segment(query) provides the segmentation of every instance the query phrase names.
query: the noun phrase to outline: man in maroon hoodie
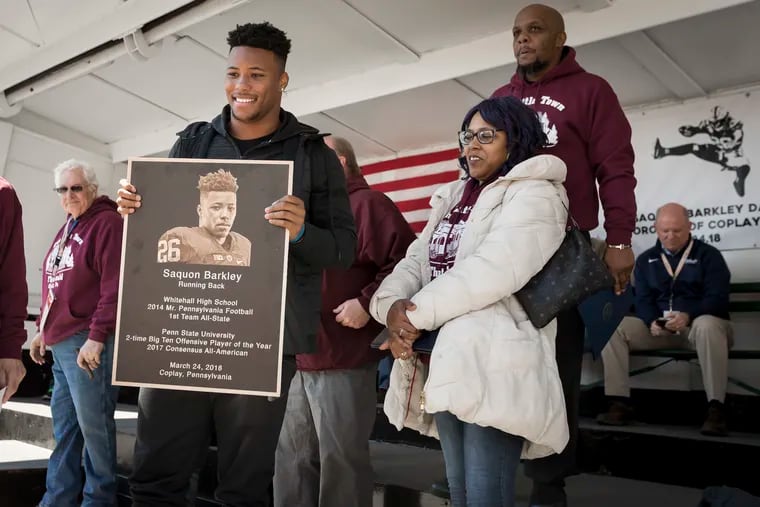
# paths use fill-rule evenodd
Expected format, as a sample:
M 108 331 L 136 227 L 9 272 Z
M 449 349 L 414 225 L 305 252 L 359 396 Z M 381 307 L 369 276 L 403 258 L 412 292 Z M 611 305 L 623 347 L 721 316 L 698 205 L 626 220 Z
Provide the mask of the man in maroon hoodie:
M 6 402 L 16 391 L 26 372 L 21 359 L 21 349 L 27 335 L 23 325 L 27 315 L 27 303 L 28 297 L 22 223 L 22 209 L 14 189 L 8 181 L 0 176 L 0 390 L 6 389 L 0 397 L 0 404 Z
M 118 390 L 111 383 L 117 303 L 119 283 L 123 219 L 116 211 L 116 203 L 105 196 L 98 196 L 98 184 L 95 170 L 85 161 L 69 160 L 58 165 L 54 171 L 55 190 L 65 213 L 65 221 L 54 238 L 43 263 L 42 286 L 43 302 L 38 323 L 38 332 L 31 344 L 30 355 L 37 364 L 44 364 L 46 347 L 52 351 L 54 386 L 50 405 L 56 445 L 48 463 L 45 494 L 39 505 L 45 507 L 79 505 L 80 492 L 83 498 L 82 505 L 116 505 L 116 439 L 114 415 Z M 85 482 L 82 486 L 82 456 L 84 450 Z
M 561 14 L 553 8 L 537 3 L 522 9 L 515 18 L 513 29 L 513 47 L 518 67 L 510 82 L 494 92 L 493 96 L 516 96 L 536 111 L 549 140 L 544 152 L 560 157 L 567 165 L 566 188 L 570 202 L 570 213 L 585 232 L 598 226 L 599 199 L 603 206 L 607 246 L 604 259 L 616 281 L 615 288 L 619 294 L 628 284 L 634 261 L 630 240 L 634 229 L 636 208 L 635 200 L 634 153 L 631 143 L 631 129 L 613 90 L 603 78 L 586 72 L 576 61 L 574 49 L 564 45 L 567 39 Z M 531 506 L 565 506 L 564 478 L 576 472 L 575 456 L 577 439 L 581 368 L 584 344 L 584 325 L 578 312 L 574 309 L 559 316 L 556 346 L 557 362 L 564 390 L 571 439 L 563 453 L 525 463 L 526 474 L 533 479 L 533 489 L 530 501 Z
M 298 371 L 290 386 L 286 412 L 277 449 L 274 485 L 275 507 L 322 507 L 363 506 L 372 504 L 373 478 L 368 442 L 376 415 L 376 369 L 381 353 L 370 348 L 370 343 L 383 328 L 368 313 L 370 299 L 381 282 L 404 256 L 415 235 L 393 202 L 381 192 L 370 189 L 362 175 L 352 147 L 346 140 L 338 137 L 327 137 L 325 141 L 337 154 L 346 175 L 346 183 L 357 232 L 357 248 L 354 263 L 349 269 L 328 269 L 323 272 L 321 317 L 318 338 L 318 353 L 296 355 Z

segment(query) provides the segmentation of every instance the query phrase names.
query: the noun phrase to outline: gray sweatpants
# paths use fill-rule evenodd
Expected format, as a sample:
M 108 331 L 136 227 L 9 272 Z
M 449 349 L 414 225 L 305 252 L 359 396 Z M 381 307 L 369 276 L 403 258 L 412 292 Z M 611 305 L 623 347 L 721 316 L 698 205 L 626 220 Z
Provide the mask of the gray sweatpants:
M 276 452 L 274 487 L 274 507 L 372 507 L 373 473 L 370 461 L 369 440 L 376 416 L 376 362 L 360 368 L 348 370 L 331 370 L 311 372 L 297 372 L 290 385 L 286 412 Z
M 604 371 L 605 395 L 630 397 L 629 374 L 629 351 L 638 350 L 673 348 L 684 348 L 696 350 L 702 374 L 705 389 L 708 401 L 713 400 L 723 402 L 726 394 L 728 369 L 728 351 L 733 341 L 732 325 L 729 321 L 709 315 L 703 315 L 698 317 L 691 323 L 691 327 L 678 334 L 662 336 L 653 336 L 643 321 L 635 317 L 625 317 L 602 352 Z

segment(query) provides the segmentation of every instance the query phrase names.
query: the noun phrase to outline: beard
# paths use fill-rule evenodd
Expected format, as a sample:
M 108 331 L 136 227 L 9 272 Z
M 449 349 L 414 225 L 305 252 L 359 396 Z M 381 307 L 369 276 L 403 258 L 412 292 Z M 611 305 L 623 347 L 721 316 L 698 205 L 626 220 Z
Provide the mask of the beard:
M 537 59 L 535 61 L 529 64 L 525 65 L 519 65 L 518 70 L 524 75 L 534 75 L 539 73 L 547 69 L 550 64 L 550 61 Z

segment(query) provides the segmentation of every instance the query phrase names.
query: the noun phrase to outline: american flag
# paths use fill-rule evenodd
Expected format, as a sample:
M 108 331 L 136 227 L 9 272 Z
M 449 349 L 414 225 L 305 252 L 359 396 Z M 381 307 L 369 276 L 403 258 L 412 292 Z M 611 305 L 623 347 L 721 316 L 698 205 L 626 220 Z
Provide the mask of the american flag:
M 426 224 L 430 214 L 429 202 L 432 195 L 439 186 L 459 178 L 461 173 L 457 160 L 459 149 L 446 150 L 394 159 L 362 166 L 362 173 L 370 186 L 374 189 L 385 193 L 397 206 L 415 233 L 419 234 Z

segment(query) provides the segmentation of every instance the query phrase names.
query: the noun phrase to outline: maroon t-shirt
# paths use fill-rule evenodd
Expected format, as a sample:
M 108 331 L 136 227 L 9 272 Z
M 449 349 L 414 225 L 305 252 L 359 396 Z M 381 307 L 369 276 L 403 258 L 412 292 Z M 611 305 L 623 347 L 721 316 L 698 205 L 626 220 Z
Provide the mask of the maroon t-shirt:
M 482 184 L 474 178 L 470 178 L 467 182 L 461 199 L 441 220 L 432 234 L 429 246 L 429 256 L 431 275 L 432 280 L 449 270 L 454 264 L 460 241 L 470 214 L 483 188 L 489 184 L 494 178 Z

